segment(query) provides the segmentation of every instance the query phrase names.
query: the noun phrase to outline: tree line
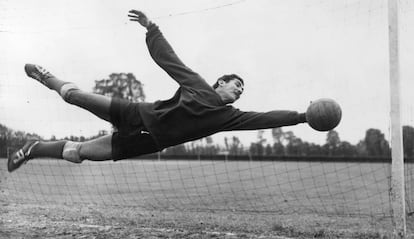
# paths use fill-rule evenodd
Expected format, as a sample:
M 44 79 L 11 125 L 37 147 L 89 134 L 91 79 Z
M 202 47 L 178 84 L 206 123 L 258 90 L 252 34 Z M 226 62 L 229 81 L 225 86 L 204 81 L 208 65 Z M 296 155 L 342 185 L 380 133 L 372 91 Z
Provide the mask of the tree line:
M 263 136 L 265 131 L 259 129 L 256 141 L 247 146 L 243 145 L 237 136 L 224 137 L 224 144 L 214 144 L 211 137 L 209 137 L 189 143 L 168 148 L 162 153 L 172 155 L 176 154 L 183 155 L 206 155 L 217 154 L 240 155 L 265 156 L 331 156 L 354 157 L 390 157 L 391 153 L 390 143 L 385 139 L 384 134 L 378 129 L 371 128 L 365 131 L 365 136 L 356 144 L 352 144 L 347 141 L 341 141 L 338 132 L 334 130 L 328 131 L 326 135 L 326 140 L 324 144 L 319 144 L 307 142 L 297 136 L 291 131 L 283 131 L 283 128 L 276 128 L 271 130 L 272 136 L 271 143 Z M 405 157 L 414 157 L 414 127 L 410 126 L 403 126 L 403 144 Z

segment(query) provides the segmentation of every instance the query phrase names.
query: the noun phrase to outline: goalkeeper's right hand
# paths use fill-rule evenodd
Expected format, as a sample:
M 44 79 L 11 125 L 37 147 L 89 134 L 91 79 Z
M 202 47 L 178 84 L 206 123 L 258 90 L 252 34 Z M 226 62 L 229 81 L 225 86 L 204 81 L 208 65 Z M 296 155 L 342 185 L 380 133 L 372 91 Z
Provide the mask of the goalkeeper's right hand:
M 151 23 L 151 22 L 143 12 L 136 10 L 130 10 L 128 16 L 130 17 L 130 21 L 136 21 L 140 23 L 143 27 L 148 28 Z

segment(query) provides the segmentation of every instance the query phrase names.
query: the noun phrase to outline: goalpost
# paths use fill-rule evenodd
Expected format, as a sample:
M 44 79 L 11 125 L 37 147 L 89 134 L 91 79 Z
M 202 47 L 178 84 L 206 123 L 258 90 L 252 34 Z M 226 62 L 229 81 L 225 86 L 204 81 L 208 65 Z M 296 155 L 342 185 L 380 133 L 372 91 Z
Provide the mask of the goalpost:
M 400 92 L 399 56 L 398 19 L 398 0 L 388 0 L 389 51 L 390 73 L 390 101 L 391 137 L 392 159 L 391 179 L 390 198 L 392 206 L 392 215 L 394 223 L 394 238 L 405 238 L 406 233 L 405 208 L 405 199 L 404 166 L 404 160 L 401 117 Z

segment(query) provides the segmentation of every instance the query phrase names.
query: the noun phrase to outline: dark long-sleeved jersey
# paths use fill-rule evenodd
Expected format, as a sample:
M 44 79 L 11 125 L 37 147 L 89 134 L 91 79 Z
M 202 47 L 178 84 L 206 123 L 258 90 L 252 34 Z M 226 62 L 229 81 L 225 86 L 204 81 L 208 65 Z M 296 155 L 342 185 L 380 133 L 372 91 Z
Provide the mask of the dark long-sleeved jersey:
M 182 63 L 173 50 L 160 31 L 157 25 L 151 24 L 148 28 L 146 37 L 146 41 L 150 54 L 156 63 L 163 69 L 179 84 L 179 88 L 171 99 L 161 101 L 157 101 L 153 103 L 141 103 L 140 110 L 141 116 L 146 127 L 154 139 L 160 149 L 208 136 L 221 131 L 265 129 L 298 124 L 302 122 L 297 111 L 271 111 L 263 113 L 255 112 L 244 112 L 224 103 L 220 97 L 212 87 L 198 74 L 193 71 Z

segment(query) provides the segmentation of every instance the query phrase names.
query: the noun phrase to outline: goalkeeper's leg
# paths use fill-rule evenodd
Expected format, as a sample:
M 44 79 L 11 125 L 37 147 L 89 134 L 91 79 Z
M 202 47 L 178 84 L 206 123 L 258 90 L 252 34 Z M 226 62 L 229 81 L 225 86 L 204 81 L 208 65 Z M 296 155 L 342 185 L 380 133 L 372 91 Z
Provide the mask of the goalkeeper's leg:
M 38 81 L 49 88 L 56 91 L 67 103 L 73 104 L 89 111 L 94 114 L 100 118 L 110 122 L 110 112 L 111 98 L 102 95 L 91 93 L 85 92 L 79 89 L 75 84 L 68 82 L 63 81 L 57 78 L 49 72 L 40 66 L 35 65 L 31 64 L 25 64 L 25 71 L 28 76 Z
M 51 158 L 64 159 L 73 163 L 80 163 L 86 159 L 94 161 L 112 160 L 112 135 L 107 135 L 99 138 L 83 142 L 76 142 L 64 140 L 50 142 L 34 141 L 28 141 L 21 149 L 8 156 L 8 171 L 11 172 L 17 169 L 24 164 L 33 159 L 42 157 Z

